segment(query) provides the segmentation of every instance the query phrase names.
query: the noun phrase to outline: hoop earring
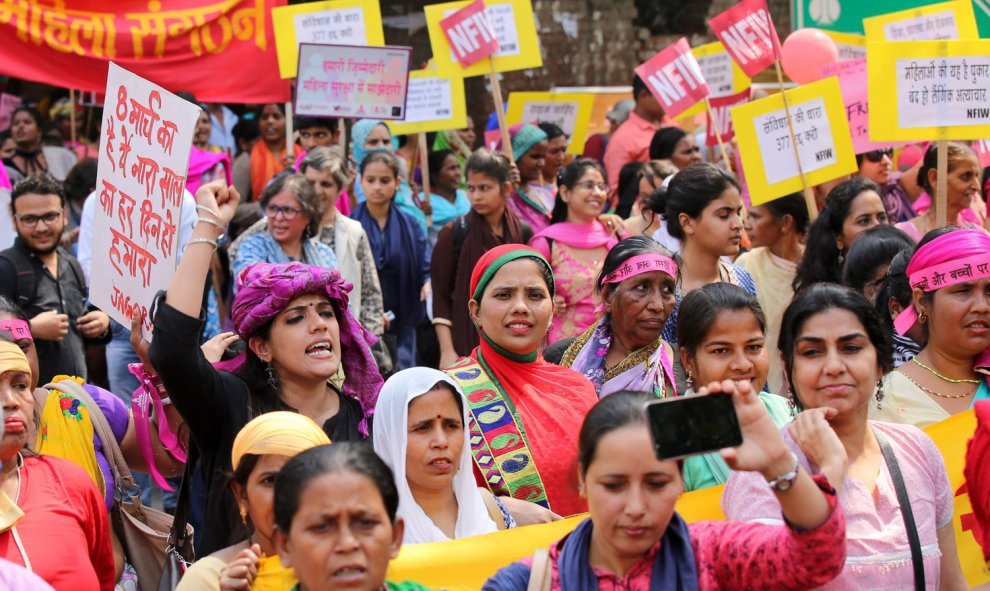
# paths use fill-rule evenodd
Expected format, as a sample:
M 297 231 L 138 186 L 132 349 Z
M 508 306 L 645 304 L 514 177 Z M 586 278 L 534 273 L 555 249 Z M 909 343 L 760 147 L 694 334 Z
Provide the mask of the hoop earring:
M 276 391 L 278 390 L 279 382 L 274 369 L 269 361 L 266 366 L 265 371 L 267 375 L 266 382 L 272 389 Z
M 877 383 L 877 387 L 875 396 L 876 402 L 876 407 L 879 411 L 881 408 L 881 404 L 885 396 L 884 391 L 884 382 L 882 377 Z

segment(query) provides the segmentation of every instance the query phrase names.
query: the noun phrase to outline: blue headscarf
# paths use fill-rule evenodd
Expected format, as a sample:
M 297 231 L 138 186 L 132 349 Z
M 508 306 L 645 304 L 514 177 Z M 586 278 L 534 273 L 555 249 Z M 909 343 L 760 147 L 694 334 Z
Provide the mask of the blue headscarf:
M 396 139 L 391 135 L 391 131 L 382 120 L 363 119 L 356 122 L 352 128 L 352 151 L 360 173 L 360 166 L 367 155 L 375 151 L 388 151 L 394 154 L 396 149 Z M 393 201 L 400 209 L 414 218 L 421 226 L 425 232 L 427 231 L 425 214 L 417 207 L 413 199 L 413 194 L 406 178 L 400 177 L 400 183 Z M 385 126 L 389 131 L 392 143 L 392 149 L 380 148 L 368 149 L 364 147 L 368 137 L 374 128 L 380 125 Z M 358 203 L 363 203 L 366 199 L 359 177 L 354 184 L 355 196 Z

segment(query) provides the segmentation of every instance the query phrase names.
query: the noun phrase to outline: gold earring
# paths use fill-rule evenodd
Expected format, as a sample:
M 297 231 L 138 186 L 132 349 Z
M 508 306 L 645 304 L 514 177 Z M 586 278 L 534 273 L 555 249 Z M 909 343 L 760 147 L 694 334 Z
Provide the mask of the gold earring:
M 247 508 L 243 505 L 239 505 L 239 511 L 241 519 L 243 525 L 247 526 Z
M 928 319 L 928 315 L 924 312 L 920 312 L 918 315 L 918 322 L 922 324 L 923 324 L 927 323 Z

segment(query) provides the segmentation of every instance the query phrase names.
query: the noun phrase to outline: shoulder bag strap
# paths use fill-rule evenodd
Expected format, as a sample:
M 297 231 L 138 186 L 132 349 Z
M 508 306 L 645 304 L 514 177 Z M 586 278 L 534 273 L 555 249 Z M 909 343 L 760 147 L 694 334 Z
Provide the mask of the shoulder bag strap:
M 534 551 L 529 583 L 528 581 L 527 591 L 550 591 L 552 582 L 552 566 L 549 554 L 549 548 L 541 548 Z
M 44 386 L 44 390 L 55 389 L 70 394 L 83 402 L 87 406 L 95 432 L 99 438 L 112 473 L 117 490 L 129 493 L 135 486 L 132 475 L 111 428 L 100 407 L 83 386 L 71 380 L 62 381 Z
M 915 589 L 919 591 L 923 591 L 926 587 L 923 558 L 919 536 L 907 490 L 900 471 L 899 465 L 893 450 L 885 436 L 876 429 L 873 429 L 874 434 L 877 439 L 894 485 L 908 537 L 912 559 L 914 573 Z

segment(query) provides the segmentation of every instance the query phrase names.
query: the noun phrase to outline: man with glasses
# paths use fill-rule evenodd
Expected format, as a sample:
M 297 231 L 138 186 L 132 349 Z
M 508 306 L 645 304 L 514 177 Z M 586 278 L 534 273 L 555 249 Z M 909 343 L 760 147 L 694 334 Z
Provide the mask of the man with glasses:
M 893 148 L 887 148 L 857 154 L 858 176 L 870 179 L 879 185 L 881 189 L 881 195 L 889 222 L 893 224 L 912 219 L 916 216 L 913 207 L 913 203 L 923 190 L 916 183 L 918 165 L 903 173 L 892 170 Z
M 31 331 L 36 343 L 40 369 L 39 384 L 48 383 L 57 373 L 87 377 L 84 340 L 100 340 L 109 338 L 109 317 L 103 312 L 88 306 L 84 276 L 78 260 L 59 246 L 66 219 L 65 211 L 66 195 L 63 184 L 46 172 L 26 178 L 16 184 L 11 194 L 11 213 L 17 234 L 14 246 L 0 253 L 0 294 L 18 302 L 30 319 Z

